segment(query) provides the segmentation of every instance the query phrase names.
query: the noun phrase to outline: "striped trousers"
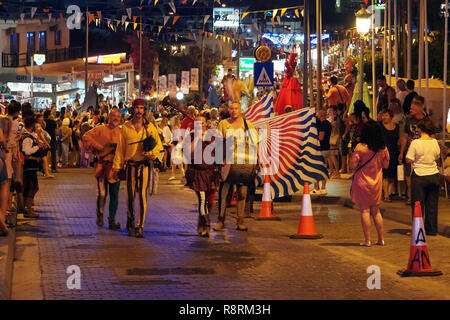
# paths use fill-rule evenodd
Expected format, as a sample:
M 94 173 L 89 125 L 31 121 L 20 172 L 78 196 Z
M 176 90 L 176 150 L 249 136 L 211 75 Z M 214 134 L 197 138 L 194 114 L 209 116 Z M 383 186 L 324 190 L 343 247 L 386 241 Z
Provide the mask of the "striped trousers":
M 142 163 L 128 163 L 126 167 L 127 177 L 127 193 L 128 197 L 127 204 L 127 227 L 132 227 L 143 228 L 147 209 L 147 197 L 150 177 L 149 175 L 151 171 L 149 165 Z M 135 226 L 134 204 L 136 196 L 138 197 L 138 210 L 137 225 Z

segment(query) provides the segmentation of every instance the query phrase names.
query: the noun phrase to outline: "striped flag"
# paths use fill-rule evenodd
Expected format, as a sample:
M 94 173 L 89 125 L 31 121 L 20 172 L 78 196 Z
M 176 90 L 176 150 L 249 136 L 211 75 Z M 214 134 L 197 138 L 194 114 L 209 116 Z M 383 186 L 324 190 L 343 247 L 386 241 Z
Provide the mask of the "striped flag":
M 323 157 L 320 150 L 320 146 L 316 124 L 315 108 L 303 108 L 303 109 L 285 114 L 274 118 L 262 120 L 254 123 L 255 128 L 268 130 L 268 135 L 267 139 L 261 139 L 261 143 L 264 145 L 261 157 L 264 164 L 264 161 L 272 166 L 272 161 L 266 160 L 269 152 L 272 160 L 278 158 L 278 168 L 276 168 L 271 176 L 271 189 L 272 199 L 290 195 L 300 190 L 303 186 L 305 182 L 311 183 L 328 178 L 328 171 Z
M 245 119 L 251 122 L 254 122 L 262 119 L 269 118 L 270 118 L 270 115 L 274 112 L 273 105 L 273 96 L 274 95 L 271 94 L 264 96 L 261 100 L 252 106 L 247 109 L 244 113 L 245 117 Z

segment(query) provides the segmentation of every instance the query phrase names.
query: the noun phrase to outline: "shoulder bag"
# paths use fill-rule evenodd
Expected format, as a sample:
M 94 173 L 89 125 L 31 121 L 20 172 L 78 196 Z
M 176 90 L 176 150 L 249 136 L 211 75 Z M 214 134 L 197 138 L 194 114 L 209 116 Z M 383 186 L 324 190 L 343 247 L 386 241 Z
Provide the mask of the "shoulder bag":
M 256 164 L 226 164 L 222 166 L 221 175 L 221 180 L 228 183 L 233 184 L 247 184 L 252 181 L 255 175 L 256 171 Z M 248 132 L 249 128 L 246 120 L 244 118 L 245 131 Z M 252 136 L 249 133 L 249 137 L 252 143 L 254 143 Z
M 374 153 L 369 160 L 368 160 L 362 165 L 356 169 L 351 178 L 352 182 L 350 190 L 350 195 L 352 191 L 352 187 L 354 179 L 355 174 L 365 166 L 374 158 L 377 153 L 378 152 L 374 152 Z

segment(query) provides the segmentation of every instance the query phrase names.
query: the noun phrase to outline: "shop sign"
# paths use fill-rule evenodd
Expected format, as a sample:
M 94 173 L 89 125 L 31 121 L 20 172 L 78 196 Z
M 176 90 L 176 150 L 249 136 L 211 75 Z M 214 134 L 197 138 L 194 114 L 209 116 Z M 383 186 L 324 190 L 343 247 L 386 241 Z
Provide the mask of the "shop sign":
M 253 70 L 254 66 L 254 64 L 256 61 L 256 59 L 254 58 L 240 58 L 240 70 L 243 71 L 249 71 Z
M 239 9 L 231 8 L 214 8 L 213 11 L 213 15 L 214 27 L 217 28 L 238 28 L 239 26 Z
M 44 61 L 45 63 L 46 58 L 45 54 L 34 54 L 33 57 L 34 62 L 39 66 L 43 65 Z

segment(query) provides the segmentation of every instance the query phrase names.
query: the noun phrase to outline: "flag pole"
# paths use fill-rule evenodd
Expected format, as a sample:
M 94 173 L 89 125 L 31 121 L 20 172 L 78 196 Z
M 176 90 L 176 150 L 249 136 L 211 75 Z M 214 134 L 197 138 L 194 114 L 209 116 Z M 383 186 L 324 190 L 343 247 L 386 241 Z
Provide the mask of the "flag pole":
M 420 20 L 418 33 L 419 41 L 419 54 L 418 69 L 419 67 L 418 74 L 418 91 L 419 95 L 422 95 L 422 86 L 424 55 L 424 9 L 424 0 L 420 0 Z
M 445 20 L 445 24 L 444 47 L 444 59 L 443 82 L 443 113 L 442 128 L 443 126 L 442 137 L 443 143 L 445 146 L 446 134 L 446 127 L 447 121 L 446 117 L 447 109 L 447 68 L 448 46 L 448 0 L 446 0 L 445 3 L 445 14 L 444 12 Z
M 375 19 L 374 10 L 375 12 L 374 0 L 372 0 L 372 4 L 371 2 L 373 12 L 372 13 L 371 17 L 372 27 L 372 92 L 373 90 L 372 99 L 372 106 L 373 116 L 377 115 L 376 104 L 376 94 L 375 90 L 376 86 L 375 63 L 375 35 L 376 37 L 375 30 Z
M 384 19 L 384 30 L 383 49 L 383 75 L 386 76 L 386 66 L 387 44 L 387 9 L 385 4 Z
M 394 0 L 394 43 L 395 47 L 394 51 L 395 55 L 395 75 L 396 81 L 395 83 L 397 84 L 399 76 L 399 71 L 398 46 L 399 42 L 398 40 L 398 36 L 397 11 L 397 0 Z
M 427 12 L 427 0 L 424 0 L 424 24 L 425 32 L 424 30 L 425 36 L 425 69 L 426 89 L 426 101 L 427 109 L 430 109 L 431 107 L 429 93 L 429 54 L 428 37 L 428 33 Z
M 388 2 L 388 12 L 387 16 L 388 20 L 388 51 L 388 82 L 390 87 L 392 84 L 392 35 L 391 30 L 392 24 L 391 26 L 392 4 L 391 6 L 392 0 L 387 0 Z
M 317 88 L 317 108 L 320 109 L 322 108 L 321 102 L 322 98 L 321 96 L 320 89 L 322 85 L 322 46 L 321 31 L 322 33 L 321 24 L 321 0 L 316 0 L 316 37 L 317 43 L 316 47 L 317 55 L 317 84 L 316 82 Z
M 303 47 L 304 47 L 303 54 L 304 58 L 303 61 L 303 108 L 307 107 L 308 89 L 308 53 L 310 49 L 309 46 L 309 41 L 307 41 L 307 39 L 309 40 L 309 29 L 306 24 L 309 24 L 309 18 L 307 18 L 309 15 L 309 5 L 308 0 L 304 0 L 304 15 L 303 32 L 304 36 Z
M 412 53 L 411 46 L 412 36 L 411 15 L 411 0 L 407 0 L 407 30 L 407 78 L 411 80 L 411 69 L 412 59 L 411 55 Z

